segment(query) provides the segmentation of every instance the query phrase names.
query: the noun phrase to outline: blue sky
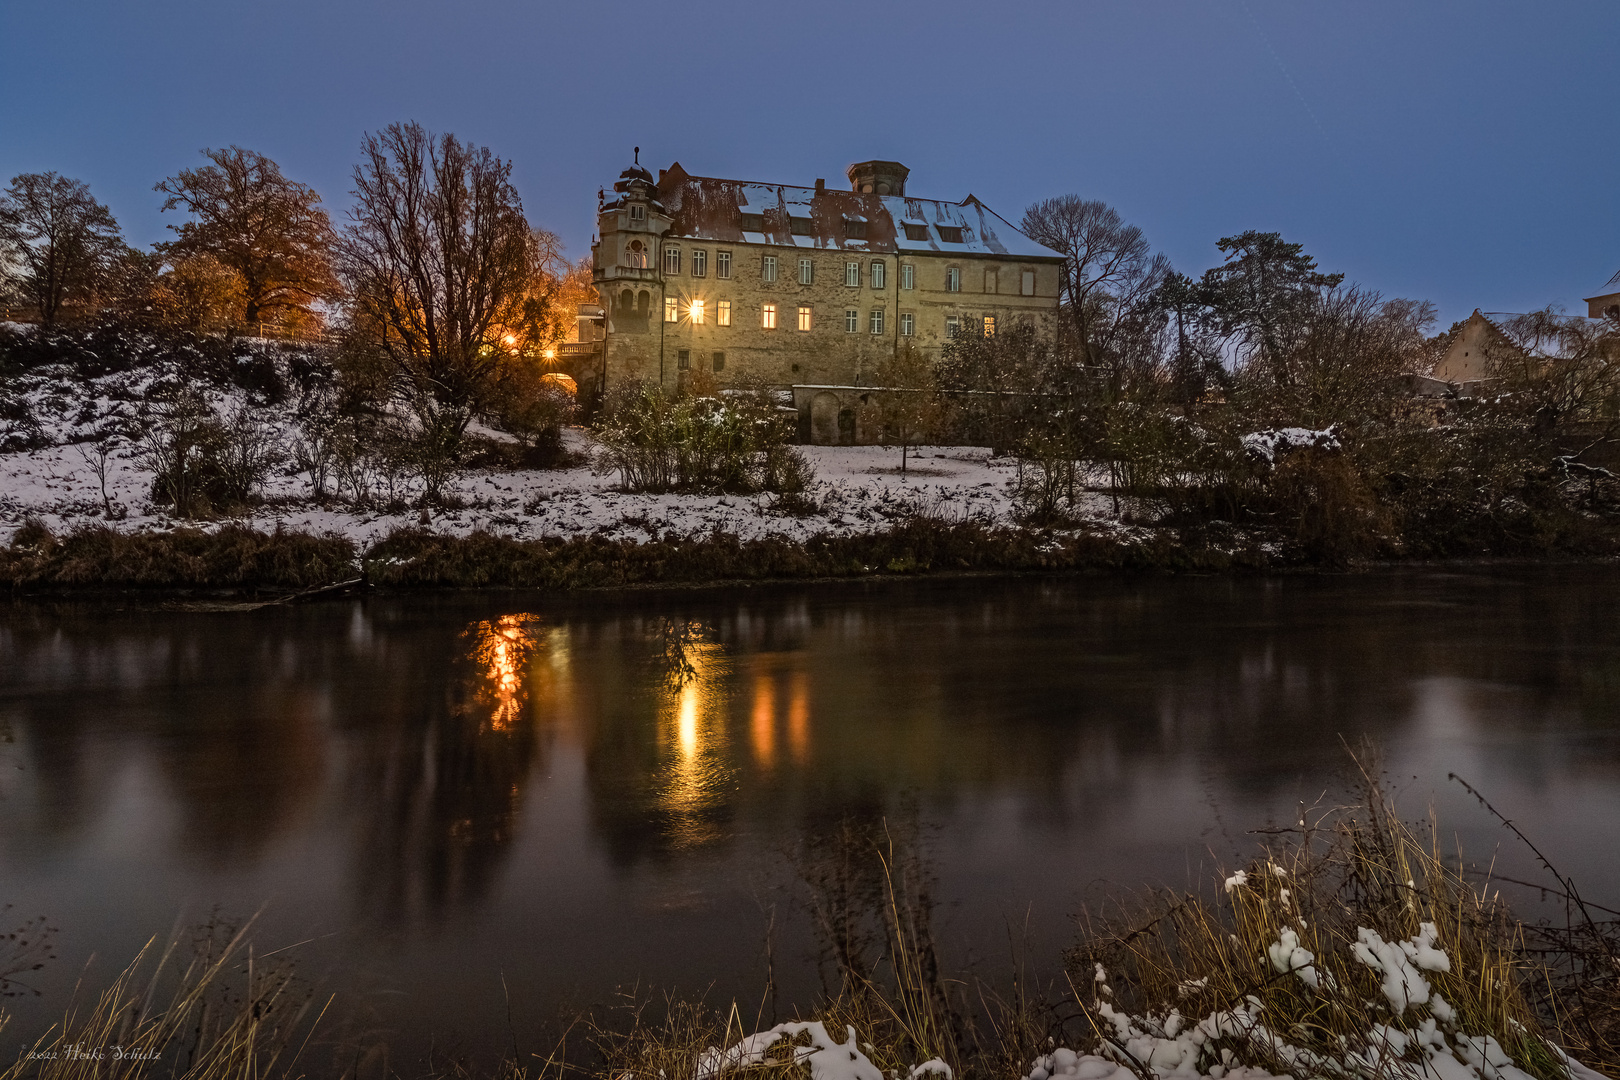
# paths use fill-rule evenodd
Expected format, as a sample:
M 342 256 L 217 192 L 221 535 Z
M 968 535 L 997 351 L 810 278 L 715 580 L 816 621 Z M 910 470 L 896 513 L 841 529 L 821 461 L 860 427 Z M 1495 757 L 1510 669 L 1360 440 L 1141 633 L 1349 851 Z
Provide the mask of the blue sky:
M 1031 201 L 1069 191 L 1112 203 L 1189 274 L 1216 263 L 1215 239 L 1250 228 L 1283 232 L 1331 269 L 1387 294 L 1435 300 L 1446 322 L 1471 312 L 1578 303 L 1620 266 L 1620 112 L 1615 106 L 1620 4 L 1599 2 L 1178 0 L 851 2 L 781 5 L 734 2 L 568 4 L 506 0 L 285 0 L 281 3 L 0 0 L 0 178 L 49 169 L 87 180 L 138 244 L 166 236 L 153 183 L 200 160 L 199 149 L 235 143 L 271 155 L 288 175 L 317 187 L 340 220 L 362 132 L 408 118 L 488 146 L 511 162 L 531 220 L 559 232 L 575 257 L 589 250 L 597 188 L 617 176 L 637 143 L 655 169 L 678 159 L 691 173 L 792 183 L 841 182 L 848 163 L 877 156 L 907 163 L 912 194 L 958 200 L 970 192 L 1014 221 Z

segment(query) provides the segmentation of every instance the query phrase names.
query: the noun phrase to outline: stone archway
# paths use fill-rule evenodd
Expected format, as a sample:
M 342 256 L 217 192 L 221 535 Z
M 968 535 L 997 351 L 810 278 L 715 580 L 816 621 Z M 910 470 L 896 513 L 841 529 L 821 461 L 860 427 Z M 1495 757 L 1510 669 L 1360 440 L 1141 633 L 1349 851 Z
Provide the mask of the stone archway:
M 839 418 L 841 403 L 837 395 L 828 391 L 821 391 L 815 395 L 811 402 L 810 442 L 815 445 L 837 445 L 840 441 L 840 423 Z

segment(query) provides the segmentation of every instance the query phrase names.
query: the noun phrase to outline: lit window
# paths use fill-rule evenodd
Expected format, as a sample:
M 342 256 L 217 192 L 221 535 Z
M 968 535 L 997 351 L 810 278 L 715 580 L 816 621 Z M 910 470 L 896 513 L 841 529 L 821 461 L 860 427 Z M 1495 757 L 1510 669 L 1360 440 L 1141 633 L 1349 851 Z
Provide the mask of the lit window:
M 703 325 L 706 321 L 706 302 L 700 299 L 691 301 L 689 308 L 689 315 L 692 323 L 698 325 Z
M 961 289 L 961 272 L 959 268 L 955 267 L 947 268 L 946 279 L 946 289 L 950 292 L 959 292 Z
M 728 251 L 718 251 L 716 255 L 716 277 L 722 279 L 731 279 L 732 253 Z
M 914 289 L 914 266 L 911 264 L 903 264 L 900 268 L 900 287 L 904 290 L 910 290 Z
M 899 332 L 901 336 L 909 337 L 914 335 L 914 315 L 910 313 L 901 313 L 900 320 Z
M 707 264 L 707 252 L 703 250 L 694 250 L 692 254 L 691 269 L 692 276 L 697 277 L 702 277 L 706 276 Z
M 730 301 L 726 300 L 717 301 L 716 310 L 716 325 L 723 327 L 729 327 L 731 324 L 731 314 L 732 306 Z
M 986 269 L 984 273 L 984 292 L 988 294 L 996 294 L 999 290 L 999 271 L 995 269 Z
M 882 260 L 871 262 L 869 274 L 869 281 L 872 289 L 884 289 L 886 279 L 886 265 Z
M 997 328 L 997 318 L 991 314 L 983 317 L 983 335 L 986 337 L 991 337 L 995 335 Z
M 855 309 L 846 309 L 845 317 L 846 327 L 846 332 L 851 333 L 856 333 L 859 329 L 859 312 Z
M 884 333 L 884 311 L 881 309 L 873 309 L 870 313 L 869 325 L 870 333 L 874 335 L 880 335 Z
M 717 373 L 723 371 L 725 367 L 725 353 L 718 351 L 712 354 L 712 363 L 713 371 Z
M 768 255 L 763 257 L 762 264 L 762 279 L 766 282 L 775 282 L 777 279 L 777 257 Z
M 684 349 L 680 349 L 677 353 L 677 364 L 678 370 L 684 371 L 690 369 L 690 350 Z
M 761 324 L 763 329 L 772 330 L 777 328 L 777 306 L 773 303 L 765 303 L 762 308 L 762 319 Z
M 664 251 L 664 273 L 672 275 L 680 273 L 682 262 L 681 253 L 679 247 L 666 247 Z
M 642 205 L 636 204 L 629 207 L 629 217 L 632 222 L 641 222 L 645 221 L 646 215 L 646 208 Z
M 1027 296 L 1031 296 L 1035 295 L 1035 272 L 1032 270 L 1023 270 L 1021 277 L 1021 295 Z
M 812 309 L 808 306 L 799 306 L 797 309 L 797 329 L 802 332 L 807 332 L 811 330 L 812 316 Z
M 860 284 L 860 262 L 848 261 L 845 267 L 845 286 L 858 287 Z
M 946 319 L 946 325 L 945 329 L 947 338 L 953 338 L 958 335 L 960 323 L 958 316 L 948 316 Z
M 673 323 L 678 321 L 679 315 L 679 304 L 677 298 L 673 297 L 666 297 L 664 303 L 664 321 L 667 323 Z
M 802 285 L 808 285 L 813 283 L 813 261 L 808 258 L 801 258 L 798 262 L 798 282 Z

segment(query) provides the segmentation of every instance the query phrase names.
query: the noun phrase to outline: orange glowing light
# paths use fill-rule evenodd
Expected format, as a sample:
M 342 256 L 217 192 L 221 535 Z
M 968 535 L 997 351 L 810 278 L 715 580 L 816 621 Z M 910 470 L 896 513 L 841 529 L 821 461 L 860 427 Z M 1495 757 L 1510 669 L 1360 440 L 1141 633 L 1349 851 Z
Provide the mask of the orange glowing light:
M 521 714 L 524 702 L 523 677 L 525 665 L 539 643 L 530 628 L 538 617 L 528 614 L 515 614 L 475 623 L 466 632 L 474 640 L 473 659 L 480 669 L 487 692 L 494 702 L 490 725 L 496 731 L 507 730 L 515 724 Z
M 768 769 L 773 763 L 775 748 L 775 716 L 773 679 L 767 674 L 761 673 L 755 679 L 753 708 L 750 728 L 752 745 L 756 759 Z
M 691 301 L 689 308 L 689 314 L 691 321 L 695 324 L 701 325 L 705 323 L 706 315 L 706 308 L 705 301 L 700 299 Z
M 517 340 L 516 335 L 508 334 L 502 337 L 503 344 L 510 348 L 516 344 Z
M 788 736 L 795 760 L 802 764 L 808 760 L 810 736 L 809 727 L 810 718 L 809 681 L 807 673 L 801 671 L 793 674 L 788 711 Z

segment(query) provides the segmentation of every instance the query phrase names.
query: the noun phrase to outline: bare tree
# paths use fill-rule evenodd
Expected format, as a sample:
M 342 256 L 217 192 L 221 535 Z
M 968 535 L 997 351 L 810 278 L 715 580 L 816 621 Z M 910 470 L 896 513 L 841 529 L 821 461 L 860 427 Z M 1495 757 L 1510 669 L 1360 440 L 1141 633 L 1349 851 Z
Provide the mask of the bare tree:
M 1601 320 L 1567 317 L 1551 307 L 1501 321 L 1507 341 L 1486 344 L 1489 372 L 1496 382 L 1504 407 L 1523 414 L 1538 432 L 1545 434 L 1580 434 L 1590 447 L 1614 439 L 1620 430 L 1620 321 L 1611 316 Z
M 124 247 L 117 221 L 106 206 L 95 201 L 86 183 L 49 172 L 16 175 L 0 200 L 0 270 L 6 271 L 10 287 L 27 305 L 37 310 L 44 327 L 54 326 L 67 306 L 91 303 Z
M 907 475 L 910 449 L 936 437 L 944 415 L 944 407 L 932 363 L 908 343 L 879 364 L 876 375 L 879 386 L 884 388 L 877 396 L 875 407 L 881 426 L 881 436 L 885 446 L 899 445 L 902 450 L 902 476 Z
M 337 247 L 339 270 L 352 291 L 355 330 L 390 358 L 424 424 L 437 430 L 447 425 L 458 437 L 474 413 L 485 407 L 514 351 L 523 348 L 519 333 L 536 322 L 535 280 L 544 252 L 523 216 L 521 201 L 509 178 L 511 166 L 486 149 L 459 142 L 453 135 L 433 136 L 418 124 L 396 124 L 363 139 L 363 161 L 355 170 L 355 203 Z
M 1268 422 L 1317 428 L 1388 418 L 1400 391 L 1399 376 L 1416 368 L 1425 349 L 1425 333 L 1436 317 L 1431 303 L 1394 299 L 1385 302 L 1377 292 L 1356 287 L 1333 288 L 1310 296 L 1292 316 L 1295 324 L 1265 365 L 1252 365 L 1239 374 L 1240 385 L 1254 393 Z
M 153 187 L 167 196 L 161 210 L 185 209 L 194 219 L 171 227 L 178 237 L 162 248 L 173 257 L 209 255 L 241 276 L 245 324 L 254 324 L 262 320 L 298 324 L 313 321 L 311 304 L 338 291 L 330 259 L 331 223 L 318 194 L 310 187 L 285 178 L 274 160 L 234 145 L 227 149 L 202 151 L 213 164 L 180 172 Z
M 1125 223 L 1117 211 L 1100 201 L 1067 194 L 1035 204 L 1026 209 L 1020 229 L 1034 240 L 1065 255 L 1060 300 L 1078 336 L 1082 362 L 1091 367 L 1105 362 L 1129 327 L 1130 318 L 1152 297 L 1171 269 L 1167 257 L 1154 253 L 1140 228 Z

